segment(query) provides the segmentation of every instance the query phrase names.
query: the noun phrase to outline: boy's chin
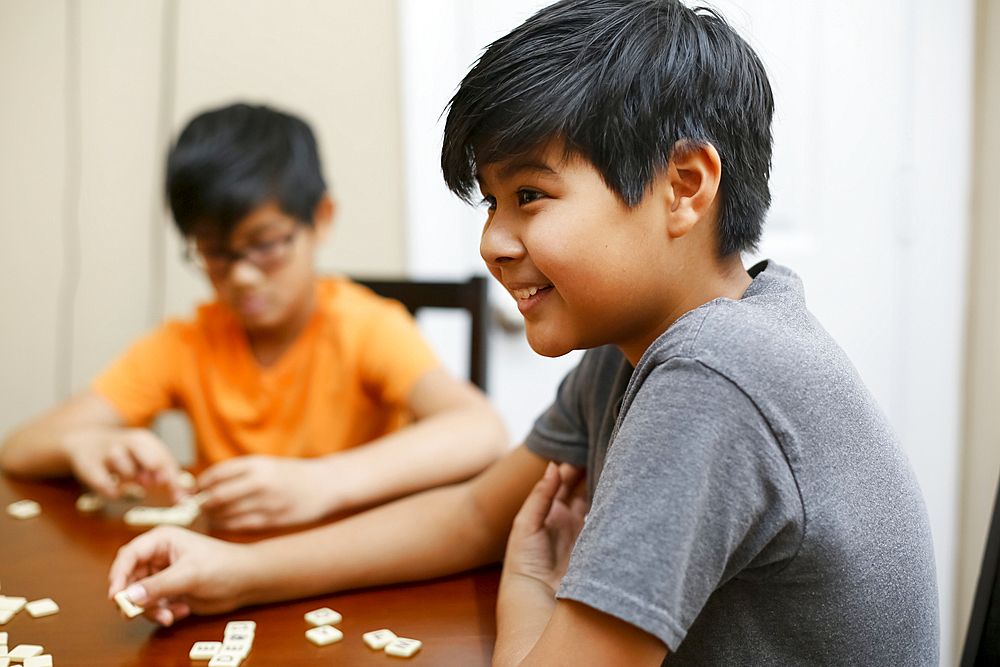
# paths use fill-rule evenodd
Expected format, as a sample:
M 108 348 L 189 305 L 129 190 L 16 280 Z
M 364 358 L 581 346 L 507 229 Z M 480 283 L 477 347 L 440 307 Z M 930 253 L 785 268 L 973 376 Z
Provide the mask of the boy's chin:
M 244 330 L 249 333 L 258 333 L 267 331 L 276 328 L 276 319 L 271 313 L 255 313 L 251 314 L 234 311 L 237 319 Z
M 533 351 L 541 356 L 552 358 L 561 357 L 577 348 L 567 345 L 566 341 L 548 338 L 543 336 L 533 336 L 529 328 L 527 334 L 527 338 L 529 345 Z

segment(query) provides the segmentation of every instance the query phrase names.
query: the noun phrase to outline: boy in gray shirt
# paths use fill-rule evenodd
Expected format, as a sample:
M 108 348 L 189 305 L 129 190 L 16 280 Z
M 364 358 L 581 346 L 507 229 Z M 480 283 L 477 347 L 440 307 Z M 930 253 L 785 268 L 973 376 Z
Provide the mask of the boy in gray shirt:
M 801 283 L 792 272 L 770 262 L 745 270 L 740 253 L 756 246 L 769 202 L 772 96 L 764 69 L 753 51 L 718 15 L 670 0 L 565 0 L 543 10 L 486 50 L 451 100 L 441 161 L 448 186 L 467 199 L 482 197 L 487 209 L 480 250 L 491 272 L 517 302 L 532 349 L 548 357 L 588 349 L 524 444 L 469 483 L 420 494 L 315 530 L 236 546 L 171 527 L 153 530 L 123 547 L 112 567 L 109 596 L 122 589 L 166 624 L 189 613 L 216 613 L 242 605 L 440 575 L 505 559 L 498 597 L 495 665 L 846 665 L 930 665 L 938 661 L 937 600 L 931 539 L 920 489 L 891 429 L 847 358 L 806 309 Z M 586 467 L 586 484 L 568 464 Z

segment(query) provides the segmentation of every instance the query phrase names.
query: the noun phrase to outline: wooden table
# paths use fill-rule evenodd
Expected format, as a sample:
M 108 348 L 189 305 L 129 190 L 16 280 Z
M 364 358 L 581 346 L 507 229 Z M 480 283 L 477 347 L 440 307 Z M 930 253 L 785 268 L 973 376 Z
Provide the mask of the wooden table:
M 429 582 L 355 591 L 299 601 L 256 606 L 216 616 L 189 617 L 171 628 L 162 628 L 140 616 L 127 621 L 107 598 L 107 572 L 118 548 L 141 531 L 123 524 L 120 516 L 129 505 L 117 501 L 98 514 L 83 514 L 74 508 L 81 488 L 72 480 L 24 482 L 0 476 L 0 510 L 17 499 L 28 498 L 41 503 L 42 515 L 22 521 L 0 511 L 0 595 L 27 597 L 29 601 L 50 596 L 61 607 L 58 614 L 34 619 L 23 609 L 0 630 L 9 634 L 9 649 L 23 643 L 42 645 L 54 658 L 54 666 L 205 666 L 206 662 L 191 662 L 187 654 L 195 641 L 221 640 L 226 622 L 233 620 L 253 620 L 258 624 L 253 649 L 243 664 L 248 667 L 271 665 L 490 665 L 495 637 L 495 607 L 499 573 L 498 567 Z M 343 641 L 320 648 L 307 641 L 304 634 L 309 627 L 302 617 L 307 611 L 327 606 L 343 614 Z M 386 627 L 400 636 L 421 639 L 424 648 L 408 661 L 369 649 L 361 640 L 362 633 Z M 197 523 L 193 527 L 204 532 L 204 525 Z

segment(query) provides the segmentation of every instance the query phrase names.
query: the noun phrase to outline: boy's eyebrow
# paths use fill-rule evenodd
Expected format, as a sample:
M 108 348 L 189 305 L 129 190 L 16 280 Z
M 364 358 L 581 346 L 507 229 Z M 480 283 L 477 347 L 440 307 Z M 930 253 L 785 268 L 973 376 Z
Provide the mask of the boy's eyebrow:
M 515 158 L 504 162 L 499 166 L 497 175 L 501 180 L 505 180 L 523 172 L 529 171 L 553 174 L 558 173 L 552 167 L 538 157 L 531 156 L 527 156 L 522 158 Z M 477 171 L 476 178 L 482 185 L 483 179 L 481 172 Z

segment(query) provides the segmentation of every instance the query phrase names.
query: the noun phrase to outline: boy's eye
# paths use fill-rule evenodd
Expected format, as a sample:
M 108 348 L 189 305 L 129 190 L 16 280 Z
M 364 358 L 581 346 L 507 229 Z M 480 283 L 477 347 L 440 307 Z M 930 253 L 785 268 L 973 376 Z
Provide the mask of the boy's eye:
M 273 250 L 286 240 L 283 238 L 277 238 L 256 243 L 250 246 L 247 250 L 252 252 L 265 253 Z
M 203 256 L 210 260 L 223 260 L 228 259 L 231 254 L 229 249 L 222 247 L 212 247 L 200 251 Z
M 517 192 L 518 204 L 519 206 L 523 206 L 542 198 L 544 195 L 540 192 L 528 189 L 522 189 Z

